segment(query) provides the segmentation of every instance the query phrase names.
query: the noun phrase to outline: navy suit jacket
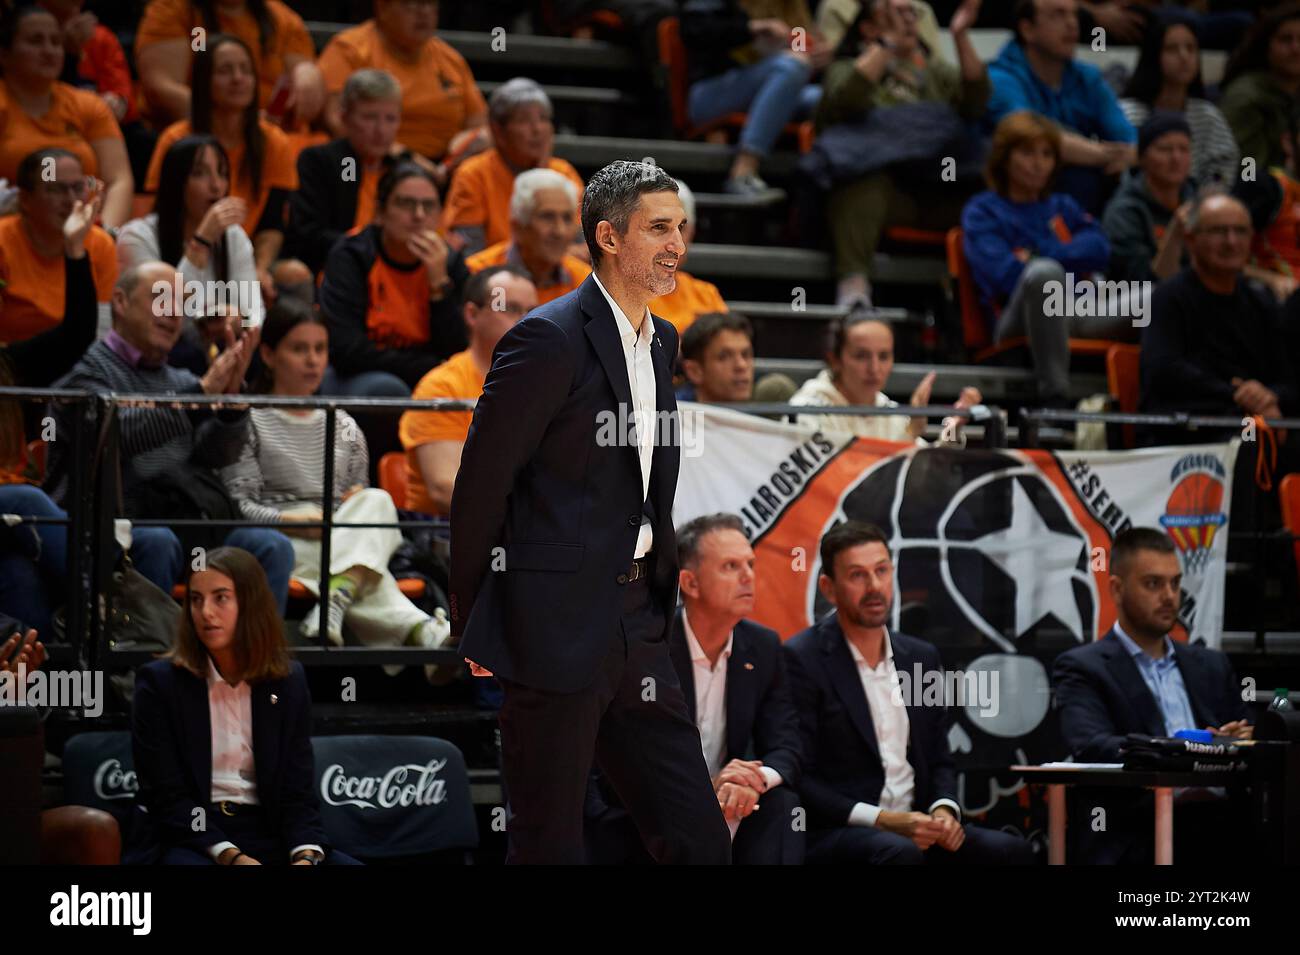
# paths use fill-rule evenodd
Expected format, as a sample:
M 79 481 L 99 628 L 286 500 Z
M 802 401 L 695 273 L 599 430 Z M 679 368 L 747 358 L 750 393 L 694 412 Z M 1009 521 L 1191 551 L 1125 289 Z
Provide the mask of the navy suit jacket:
M 1082 762 L 1120 762 L 1119 746 L 1129 732 L 1160 736 L 1167 735 L 1159 707 L 1134 662 L 1112 628 L 1102 639 L 1064 652 L 1055 659 L 1053 681 L 1062 737 L 1069 752 Z M 1241 686 L 1226 655 L 1216 650 L 1174 641 L 1174 657 L 1188 694 L 1198 729 L 1245 718 L 1246 708 L 1241 696 Z
M 726 738 L 723 765 L 733 759 L 758 759 L 781 775 L 784 785 L 795 787 L 799 785 L 801 761 L 798 717 L 788 685 L 779 635 L 775 631 L 743 618 L 733 630 L 732 652 L 727 665 L 725 702 Z M 683 609 L 676 612 L 668 648 L 692 719 L 697 722 L 694 672 L 683 623 Z
M 201 851 L 228 839 L 221 829 L 221 815 L 210 811 L 212 765 L 211 724 L 206 681 L 166 660 L 158 660 L 138 668 L 132 718 L 133 756 L 139 783 L 137 804 L 145 809 L 154 841 L 164 847 L 181 846 Z M 288 677 L 253 684 L 251 695 L 252 733 L 258 799 L 268 830 L 279 832 L 286 851 L 304 843 L 329 847 L 318 812 L 311 742 L 311 701 L 302 665 L 293 661 Z M 203 807 L 206 817 L 204 831 L 193 831 L 194 808 Z
M 449 596 L 452 632 L 462 636 L 462 654 L 507 680 L 554 692 L 576 692 L 590 685 L 612 640 L 618 639 L 624 592 L 643 513 L 650 515 L 654 538 L 650 586 L 667 627 L 676 602 L 677 570 L 672 512 L 681 449 L 670 369 L 677 350 L 677 333 L 670 323 L 655 317 L 651 352 L 656 381 L 656 407 L 662 425 L 656 435 L 648 498 L 644 497 L 638 451 L 630 433 L 633 404 L 624 353 L 614 314 L 591 276 L 577 289 L 531 312 L 500 339 L 463 450 L 451 505 L 451 562 Z M 670 414 L 674 429 L 667 444 L 662 424 Z
M 803 776 L 800 791 L 809 814 L 809 828 L 846 827 L 852 807 L 859 802 L 879 804 L 885 777 L 870 708 L 860 678 L 836 614 L 831 613 L 785 642 L 787 664 L 802 732 Z M 907 759 L 915 774 L 913 806 L 924 812 L 937 800 L 947 798 L 958 804 L 954 766 L 948 740 L 950 720 L 946 706 L 917 706 L 905 699 L 909 725 Z M 896 632 L 889 632 L 896 670 L 912 678 L 915 664 L 920 663 L 923 674 L 944 670 L 939 652 L 932 644 Z

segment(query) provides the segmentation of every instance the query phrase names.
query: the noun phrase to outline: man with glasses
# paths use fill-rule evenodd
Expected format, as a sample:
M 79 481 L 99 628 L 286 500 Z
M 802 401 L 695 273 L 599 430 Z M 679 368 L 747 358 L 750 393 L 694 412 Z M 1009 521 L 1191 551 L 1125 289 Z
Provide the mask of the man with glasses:
M 1210 193 L 1195 200 L 1187 217 L 1187 242 L 1192 264 L 1161 284 L 1153 295 L 1150 323 L 1142 335 L 1140 412 L 1161 414 L 1178 412 L 1208 415 L 1262 415 L 1269 419 L 1296 412 L 1297 384 L 1281 343 L 1279 307 L 1270 291 L 1242 274 L 1250 254 L 1252 230 L 1249 212 L 1239 200 L 1224 193 Z M 1203 442 L 1216 439 L 1202 431 L 1162 428 L 1153 436 L 1161 443 Z
M 490 267 L 474 275 L 466 285 L 463 307 L 470 345 L 421 378 L 412 395 L 414 399 L 476 399 L 481 395 L 497 342 L 512 326 L 537 304 L 537 290 L 526 273 L 513 266 Z M 472 411 L 410 411 L 402 414 L 398 431 L 407 456 L 407 508 L 439 516 L 448 514 L 461 455 L 472 417 Z

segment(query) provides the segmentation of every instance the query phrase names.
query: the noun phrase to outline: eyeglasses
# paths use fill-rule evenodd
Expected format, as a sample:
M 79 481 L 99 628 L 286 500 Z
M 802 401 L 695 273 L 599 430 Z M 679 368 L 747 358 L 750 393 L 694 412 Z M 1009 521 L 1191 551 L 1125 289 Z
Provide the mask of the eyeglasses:
M 70 195 L 77 199 L 84 199 L 94 186 L 94 178 L 87 176 L 69 183 L 45 182 L 41 184 L 44 191 L 55 196 Z
M 432 215 L 437 211 L 439 203 L 437 199 L 420 199 L 413 197 L 402 196 L 391 199 L 394 206 L 403 212 L 414 213 L 417 209 L 427 215 Z

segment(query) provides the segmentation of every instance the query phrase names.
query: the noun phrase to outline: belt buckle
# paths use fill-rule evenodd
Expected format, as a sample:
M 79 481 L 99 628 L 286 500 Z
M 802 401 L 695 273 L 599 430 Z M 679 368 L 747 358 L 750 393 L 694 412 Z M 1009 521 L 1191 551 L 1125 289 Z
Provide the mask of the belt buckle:
M 233 817 L 237 814 L 228 808 L 231 804 L 229 801 L 223 800 L 219 802 L 219 808 L 222 814 L 228 817 Z
M 634 559 L 629 577 L 629 581 L 634 581 L 640 579 L 644 575 L 644 558 L 639 559 Z

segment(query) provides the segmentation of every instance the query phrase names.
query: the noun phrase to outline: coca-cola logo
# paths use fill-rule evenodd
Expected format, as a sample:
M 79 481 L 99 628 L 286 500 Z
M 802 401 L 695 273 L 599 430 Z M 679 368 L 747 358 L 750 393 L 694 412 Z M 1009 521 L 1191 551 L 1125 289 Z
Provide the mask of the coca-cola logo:
M 413 764 L 395 765 L 381 776 L 349 776 L 341 764 L 331 764 L 323 773 L 320 786 L 321 796 L 326 803 L 333 806 L 350 805 L 365 809 L 388 809 L 397 807 L 430 806 L 442 803 L 446 799 L 445 781 L 437 777 L 448 761 L 444 758 L 421 765 Z
M 132 770 L 123 770 L 119 759 L 113 758 L 104 761 L 97 767 L 93 780 L 94 791 L 97 797 L 103 800 L 126 799 L 132 798 L 139 789 L 136 772 Z

